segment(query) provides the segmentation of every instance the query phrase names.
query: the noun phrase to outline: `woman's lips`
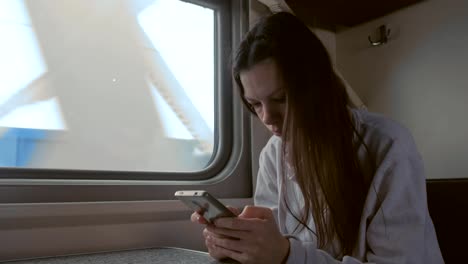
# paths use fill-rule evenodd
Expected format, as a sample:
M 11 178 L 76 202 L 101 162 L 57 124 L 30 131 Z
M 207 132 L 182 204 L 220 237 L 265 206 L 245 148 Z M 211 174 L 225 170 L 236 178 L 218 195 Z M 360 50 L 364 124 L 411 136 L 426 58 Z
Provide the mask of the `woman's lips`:
M 281 131 L 277 130 L 272 130 L 272 133 L 277 136 L 281 136 Z

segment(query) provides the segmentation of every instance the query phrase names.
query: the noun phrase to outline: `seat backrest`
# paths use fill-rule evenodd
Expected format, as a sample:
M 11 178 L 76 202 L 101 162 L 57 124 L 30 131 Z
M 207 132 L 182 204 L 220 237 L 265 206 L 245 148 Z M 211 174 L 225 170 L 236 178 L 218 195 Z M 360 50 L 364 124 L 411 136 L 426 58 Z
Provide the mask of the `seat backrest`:
M 427 180 L 427 194 L 429 211 L 435 227 L 441 251 L 446 263 L 462 263 L 467 260 L 468 250 L 467 243 L 465 242 L 468 238 L 468 179 L 439 179 L 435 180 Z

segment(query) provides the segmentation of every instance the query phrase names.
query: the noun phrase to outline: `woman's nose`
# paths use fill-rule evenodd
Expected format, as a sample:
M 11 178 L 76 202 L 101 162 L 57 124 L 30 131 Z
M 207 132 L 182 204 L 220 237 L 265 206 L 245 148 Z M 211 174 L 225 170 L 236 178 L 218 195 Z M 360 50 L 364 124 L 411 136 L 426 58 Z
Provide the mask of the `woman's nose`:
M 262 118 L 262 122 L 267 125 L 272 125 L 274 123 L 276 114 L 275 113 L 272 109 L 264 107 Z

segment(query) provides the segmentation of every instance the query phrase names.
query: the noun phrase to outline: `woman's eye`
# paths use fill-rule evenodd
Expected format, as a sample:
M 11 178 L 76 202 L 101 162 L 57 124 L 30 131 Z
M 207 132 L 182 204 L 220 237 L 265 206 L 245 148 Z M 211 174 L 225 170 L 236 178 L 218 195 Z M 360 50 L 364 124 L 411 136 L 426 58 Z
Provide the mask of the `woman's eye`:
M 261 103 L 249 103 L 251 109 L 257 112 L 261 107 Z
M 286 102 L 286 97 L 284 96 L 285 97 L 281 97 L 273 99 L 275 102 L 282 103 Z
M 252 108 L 257 109 L 259 109 L 261 107 L 261 103 L 253 103 L 252 105 L 251 103 Z

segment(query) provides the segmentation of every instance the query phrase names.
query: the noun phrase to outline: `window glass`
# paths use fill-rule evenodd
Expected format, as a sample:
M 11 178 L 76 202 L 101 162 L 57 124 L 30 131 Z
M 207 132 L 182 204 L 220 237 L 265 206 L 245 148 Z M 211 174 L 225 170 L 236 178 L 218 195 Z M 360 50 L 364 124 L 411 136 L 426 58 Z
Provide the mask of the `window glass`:
M 107 1 L 85 0 L 38 0 L 32 1 L 0 0 L 0 117 L 0 167 L 60 169 L 165 172 L 192 172 L 202 170 L 208 166 L 215 148 L 215 98 L 216 11 L 209 8 L 179 0 L 117 0 Z

